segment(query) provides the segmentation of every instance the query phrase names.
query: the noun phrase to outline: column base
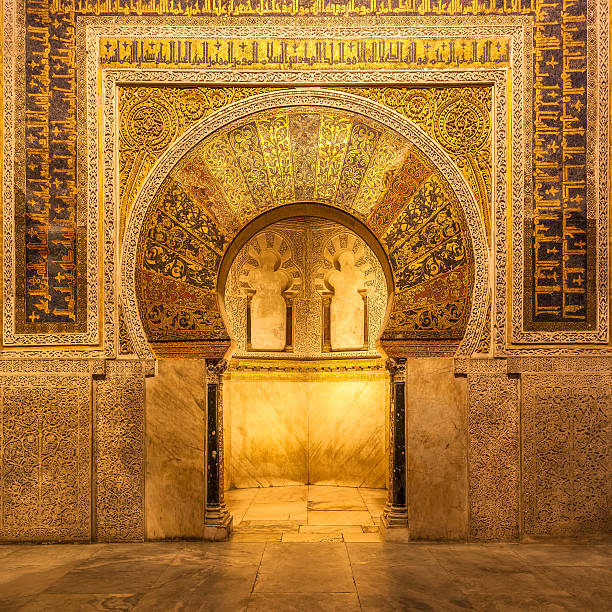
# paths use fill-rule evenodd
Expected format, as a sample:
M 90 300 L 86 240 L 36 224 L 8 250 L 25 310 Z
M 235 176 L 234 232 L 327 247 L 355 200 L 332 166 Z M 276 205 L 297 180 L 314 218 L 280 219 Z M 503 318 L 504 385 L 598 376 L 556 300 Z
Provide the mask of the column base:
M 380 532 L 385 541 L 404 542 L 409 542 L 409 535 L 407 511 L 406 506 L 394 506 L 388 503 L 384 509 L 381 518 Z
M 224 505 L 206 509 L 204 525 L 203 539 L 206 541 L 227 541 L 231 533 L 233 525 L 233 518 L 229 512 L 228 508 Z

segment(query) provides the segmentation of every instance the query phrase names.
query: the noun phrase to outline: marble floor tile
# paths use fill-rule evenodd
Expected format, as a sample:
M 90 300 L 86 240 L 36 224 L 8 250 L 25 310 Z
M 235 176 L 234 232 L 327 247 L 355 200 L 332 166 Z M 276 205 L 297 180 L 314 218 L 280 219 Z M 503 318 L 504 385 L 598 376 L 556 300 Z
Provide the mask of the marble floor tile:
M 123 560 L 113 561 L 109 560 L 89 563 L 68 572 L 48 589 L 49 593 L 78 594 L 89 594 L 93 593 L 106 594 L 121 594 L 143 592 L 148 589 L 157 581 L 168 565 L 168 560 L 157 561 L 153 560 L 136 562 L 131 560 Z
M 363 511 L 367 510 L 366 504 L 359 492 L 357 488 L 346 487 L 324 486 L 311 485 L 308 489 L 308 511 L 327 510 L 350 511 Z
M 328 510 L 326 511 L 312 511 L 308 512 L 308 525 L 373 525 L 373 520 L 368 511 L 338 511 Z
M 567 590 L 550 580 L 543 573 L 526 571 L 510 573 L 478 572 L 466 577 L 461 578 L 457 581 L 460 587 L 475 607 L 484 610 L 551 610 L 576 611 L 583 610 L 578 602 Z
M 550 566 L 540 569 L 547 579 L 569 593 L 577 600 L 583 602 L 584 609 L 595 610 L 610 610 L 612 600 L 612 563 L 607 567 L 567 566 Z
M 44 593 L 34 598 L 23 607 L 19 608 L 20 612 L 72 612 L 76 611 L 81 612 L 105 610 L 114 611 L 129 611 L 134 609 L 142 595 L 137 593 L 133 594 L 58 594 Z
M 515 553 L 527 562 L 536 565 L 569 566 L 603 566 L 610 567 L 612 563 L 612 546 L 606 545 L 538 544 L 530 544 L 526 545 L 516 545 Z
M 342 532 L 328 533 L 319 533 L 289 532 L 283 532 L 281 540 L 283 542 L 343 542 L 344 540 Z
M 316 528 L 327 527 L 339 532 L 333 540 L 342 540 L 342 530 L 333 528 L 353 529 L 359 534 L 375 532 L 386 500 L 386 490 L 319 485 L 298 486 L 257 488 L 248 490 L 234 489 L 229 491 L 226 498 L 230 511 L 234 517 L 234 530 L 232 538 L 242 541 L 313 541 L 328 540 L 329 538 L 309 538 L 291 533 L 306 527 Z M 376 540 L 373 536 L 359 536 L 354 539 L 365 540 Z M 263 537 L 266 529 L 270 532 L 270 537 Z M 241 491 L 250 491 L 249 495 L 244 493 L 234 494 Z M 302 529 L 301 533 L 315 533 L 306 531 Z M 287 537 L 282 536 L 287 531 Z
M 256 494 L 253 501 L 258 504 L 263 503 L 294 502 L 305 502 L 308 498 L 308 491 L 309 487 L 305 485 L 300 486 L 270 487 L 256 489 Z
M 431 552 L 430 545 L 417 543 L 404 544 L 383 542 L 379 544 L 361 543 L 353 543 L 347 544 L 347 550 L 353 567 L 370 564 L 388 567 L 412 565 L 439 565 L 438 561 Z
M 245 488 L 241 489 L 230 489 L 224 492 L 226 502 L 231 503 L 243 502 L 250 503 L 256 496 L 259 489 L 257 488 Z
M 351 542 L 378 535 L 371 526 L 313 526 L 292 524 L 293 531 L 254 530 L 236 535 L 259 540 L 211 543 L 199 541 L 128 544 L 20 546 L 4 557 L 0 566 L 0 611 L 5 612 L 66 612 L 95 610 L 232 612 L 242 610 L 298 611 L 339 610 L 408 610 L 431 611 L 445 610 L 508 611 L 552 611 L 609 612 L 612 599 L 612 545 L 475 544 Z M 288 541 L 337 538 L 343 541 Z
M 362 533 L 347 531 L 343 531 L 343 540 L 350 543 L 357 542 L 366 542 L 370 543 L 375 542 L 383 542 L 382 535 L 378 532 L 360 532 Z
M 355 582 L 363 610 L 465 610 L 473 607 L 469 599 L 460 587 L 446 571 L 437 565 L 398 564 L 392 565 L 375 563 L 357 565 L 352 564 Z
M 267 530 L 260 532 L 236 532 L 231 536 L 231 540 L 235 542 L 248 542 L 252 543 L 257 542 L 257 543 L 266 542 L 280 542 L 285 531 L 275 531 Z
M 2 559 L 0 575 L 0 610 L 7 611 L 14 608 L 14 601 L 21 600 L 24 605 L 31 597 L 40 593 L 49 587 L 80 564 L 87 560 L 106 548 L 106 545 L 22 545 L 20 549 Z
M 344 612 L 357 612 L 361 609 L 357 595 L 353 593 L 329 593 L 319 594 L 315 593 L 301 594 L 280 594 L 254 593 L 249 602 L 247 609 L 250 612 L 311 612 L 315 610 L 319 612 L 329 612 L 342 610 Z
M 351 569 L 345 545 L 341 543 L 271 543 L 266 546 L 254 589 L 254 593 L 356 593 Z
M 12 545 L 0 544 L 0 559 L 4 559 L 7 556 L 18 550 L 23 546 L 21 545 Z
M 251 505 L 242 518 L 243 521 L 264 520 L 276 521 L 289 520 L 306 520 L 306 515 L 307 509 L 305 501 L 292 501 L 290 502 L 262 503 L 255 503 Z
M 527 562 L 515 553 L 516 545 L 509 544 L 483 545 L 461 544 L 457 545 L 446 545 L 442 546 L 432 545 L 430 549 L 432 554 L 444 568 L 459 577 L 478 575 L 479 572 L 507 574 L 528 571 L 530 566 Z
M 362 526 L 358 525 L 345 526 L 331 525 L 300 525 L 299 530 L 300 533 L 305 533 L 326 534 L 335 533 L 340 534 L 345 532 L 364 533 Z

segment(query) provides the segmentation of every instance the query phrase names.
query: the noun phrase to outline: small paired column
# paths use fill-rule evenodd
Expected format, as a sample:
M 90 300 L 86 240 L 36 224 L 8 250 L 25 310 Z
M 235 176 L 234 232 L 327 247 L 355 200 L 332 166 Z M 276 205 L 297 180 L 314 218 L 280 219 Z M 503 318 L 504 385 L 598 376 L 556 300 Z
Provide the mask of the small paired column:
M 233 520 L 224 501 L 223 430 L 222 383 L 223 374 L 227 367 L 227 361 L 219 359 L 206 359 L 207 387 L 207 478 L 206 501 L 204 528 L 204 539 L 208 541 L 228 540 L 232 527 Z
M 406 428 L 405 399 L 406 359 L 389 359 L 385 365 L 390 373 L 390 431 L 390 463 L 388 500 L 381 517 L 381 529 L 386 539 L 408 540 L 408 524 L 406 490 Z

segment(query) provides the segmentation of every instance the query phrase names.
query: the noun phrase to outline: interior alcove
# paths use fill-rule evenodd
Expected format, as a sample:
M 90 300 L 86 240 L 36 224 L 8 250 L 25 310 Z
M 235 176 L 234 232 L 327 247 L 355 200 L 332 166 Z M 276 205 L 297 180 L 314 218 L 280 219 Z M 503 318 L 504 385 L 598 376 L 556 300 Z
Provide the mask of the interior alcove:
M 316 507 L 322 494 L 338 508 L 357 508 L 361 491 L 366 491 L 371 504 L 378 489 L 380 500 L 385 499 L 388 476 L 388 416 L 389 376 L 377 344 L 383 329 L 390 292 L 382 263 L 363 237 L 337 221 L 315 216 L 302 215 L 276 220 L 252 234 L 234 254 L 224 281 L 225 322 L 235 344 L 223 383 L 225 490 L 270 487 L 291 487 L 292 491 L 284 493 L 284 501 L 293 506 L 290 514 L 302 516 L 300 504 Z M 250 277 L 256 276 L 265 253 L 276 261 L 274 274 L 291 280 L 283 283 L 290 333 L 284 350 L 258 350 L 250 344 L 248 317 L 252 296 L 257 294 Z M 330 327 L 329 304 L 334 297 L 329 275 L 340 271 L 339 258 L 347 253 L 364 285 L 358 295 L 363 297 L 364 343 L 356 350 L 333 350 L 326 342 L 326 329 Z M 226 498 L 238 529 L 242 521 L 261 520 L 261 508 L 246 509 L 230 492 Z M 335 491 L 320 492 L 321 486 L 340 487 Z M 269 515 L 269 521 L 279 520 L 278 516 Z M 244 500 L 245 490 L 237 496 Z M 320 497 L 302 499 L 310 494 Z M 306 484 L 315 489 L 306 492 Z M 364 499 L 363 510 L 368 515 Z

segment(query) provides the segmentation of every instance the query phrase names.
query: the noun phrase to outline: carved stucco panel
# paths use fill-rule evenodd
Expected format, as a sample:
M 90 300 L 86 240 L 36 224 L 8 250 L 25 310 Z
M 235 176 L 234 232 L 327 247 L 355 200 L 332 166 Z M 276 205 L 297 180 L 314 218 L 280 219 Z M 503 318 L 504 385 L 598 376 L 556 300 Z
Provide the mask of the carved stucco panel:
M 470 540 L 505 540 L 519 538 L 519 489 L 520 475 L 518 379 L 502 374 L 475 374 L 468 377 L 469 401 L 468 416 L 469 464 Z
M 12 374 L 0 375 L 0 540 L 19 541 L 88 541 L 91 536 L 91 386 L 89 374 Z
M 96 472 L 95 476 L 96 534 L 97 541 L 142 541 L 144 537 L 144 483 L 145 463 L 144 416 L 145 408 L 144 399 L 145 386 L 143 364 L 138 361 L 117 361 L 108 363 L 106 377 L 96 382 L 95 450 Z
M 539 373 L 522 375 L 523 484 L 524 534 L 557 536 L 578 535 L 608 531 L 611 525 L 611 508 L 612 488 L 610 452 L 612 437 L 610 414 L 612 410 L 612 374 L 545 374 Z

